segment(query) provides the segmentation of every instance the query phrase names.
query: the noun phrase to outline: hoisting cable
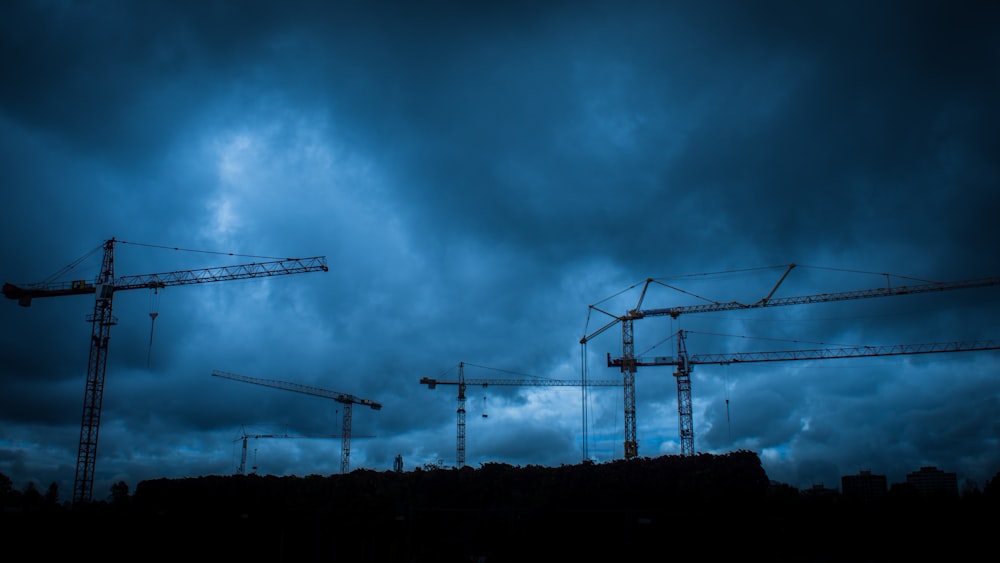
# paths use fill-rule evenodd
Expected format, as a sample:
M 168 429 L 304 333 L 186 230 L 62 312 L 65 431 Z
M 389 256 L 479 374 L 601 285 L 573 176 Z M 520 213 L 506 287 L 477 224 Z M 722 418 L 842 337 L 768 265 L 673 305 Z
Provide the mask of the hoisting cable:
M 581 442 L 582 448 L 582 460 L 586 462 L 589 458 L 588 427 L 588 412 L 587 377 L 587 367 L 586 344 L 585 340 L 581 342 L 581 378 L 582 430 Z
M 140 246 L 187 252 L 223 255 L 237 257 L 256 258 L 272 260 L 277 260 L 288 259 L 279 257 L 245 254 L 236 253 L 232 252 L 214 251 L 192 249 L 169 246 L 153 244 L 131 242 L 127 241 L 118 241 L 119 243 Z
M 723 364 L 724 375 L 725 395 L 725 399 L 727 423 L 728 438 L 730 445 L 732 443 L 731 423 L 729 405 L 730 405 L 729 388 L 729 363 Z
M 103 244 L 102 244 L 74 261 L 48 277 L 44 279 L 41 283 L 49 283 L 59 278 L 92 256 L 99 251 L 103 249 Z
M 158 315 L 158 303 L 159 299 L 158 294 L 158 288 L 152 288 L 153 292 L 150 299 L 150 311 L 149 315 L 151 319 L 151 324 L 149 346 L 147 356 L 147 368 L 150 368 L 151 358 L 151 351 L 155 325 L 155 321 Z

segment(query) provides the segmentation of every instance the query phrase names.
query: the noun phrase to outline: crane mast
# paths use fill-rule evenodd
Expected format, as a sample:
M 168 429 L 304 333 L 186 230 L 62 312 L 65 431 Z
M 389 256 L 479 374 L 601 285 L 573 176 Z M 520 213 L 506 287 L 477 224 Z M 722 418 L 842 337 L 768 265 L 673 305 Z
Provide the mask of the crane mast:
M 458 367 L 458 380 L 442 380 L 434 378 L 424 377 L 420 379 L 420 384 L 426 384 L 429 389 L 433 389 L 438 385 L 456 385 L 458 389 L 458 398 L 456 444 L 456 466 L 460 468 L 465 467 L 466 421 L 466 397 L 465 392 L 468 385 L 480 385 L 484 387 L 491 385 L 508 386 L 616 386 L 623 384 L 616 380 L 588 380 L 530 379 L 508 379 L 502 378 L 494 379 L 484 378 L 466 379 L 464 373 L 465 362 L 459 362 Z
M 349 473 L 350 445 L 352 429 L 352 405 L 359 404 L 367 406 L 374 410 L 380 410 L 383 405 L 369 399 L 360 398 L 350 394 L 279 380 L 257 378 L 214 369 L 211 375 L 229 379 L 326 398 L 334 400 L 344 405 L 344 412 L 342 420 L 342 442 L 340 468 L 340 474 Z
M 92 327 L 78 454 L 74 483 L 73 502 L 77 504 L 91 501 L 92 496 L 111 326 L 118 323 L 113 314 L 113 296 L 118 291 L 145 288 L 159 289 L 165 287 L 311 272 L 328 271 L 325 257 L 298 258 L 215 268 L 179 271 L 115 278 L 114 255 L 115 243 L 122 242 L 113 238 L 103 242 L 103 256 L 101 269 L 95 281 L 77 280 L 65 283 L 4 284 L 2 291 L 5 297 L 15 300 L 23 307 L 29 307 L 34 298 L 95 294 L 93 314 L 87 317 Z
M 625 432 L 624 443 L 625 459 L 638 456 L 638 447 L 636 437 L 634 375 L 638 364 L 634 357 L 634 321 L 645 318 L 668 316 L 675 319 L 685 314 L 757 309 L 774 307 L 832 302 L 882 297 L 931 293 L 1000 285 L 1000 276 L 945 282 L 931 282 L 891 287 L 875 288 L 775 298 L 774 294 L 796 264 L 792 263 L 786 269 L 767 295 L 755 302 L 747 304 L 736 302 L 717 302 L 696 305 L 649 309 L 641 309 L 642 302 L 650 285 L 659 282 L 651 277 L 647 279 L 641 291 L 637 306 L 621 316 L 609 315 L 614 319 L 579 340 L 586 356 L 585 347 L 590 340 L 617 324 L 622 323 L 622 358 L 615 365 L 623 374 L 625 405 Z M 690 363 L 684 362 L 674 371 L 677 385 L 682 451 L 683 455 L 694 455 L 691 403 Z M 685 355 L 687 351 L 679 351 L 679 357 Z

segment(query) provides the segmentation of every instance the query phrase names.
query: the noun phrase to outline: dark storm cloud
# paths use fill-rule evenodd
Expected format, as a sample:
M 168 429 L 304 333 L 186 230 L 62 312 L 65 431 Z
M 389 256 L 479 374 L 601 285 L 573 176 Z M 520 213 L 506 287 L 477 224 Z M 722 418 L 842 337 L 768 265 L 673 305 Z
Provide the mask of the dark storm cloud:
M 232 472 L 234 443 L 245 424 L 298 434 L 337 433 L 343 412 L 334 401 L 209 376 L 216 369 L 310 385 L 381 401 L 382 411 L 355 407 L 354 427 L 352 466 L 388 468 L 400 454 L 408 467 L 456 457 L 456 388 L 419 386 L 419 377 L 453 377 L 459 360 L 547 377 L 579 378 L 584 350 L 590 378 L 618 378 L 603 356 L 621 354 L 621 329 L 615 325 L 582 349 L 579 339 L 612 319 L 586 307 L 624 291 L 601 307 L 617 315 L 634 306 L 642 279 L 657 276 L 679 290 L 652 286 L 643 305 L 658 308 L 708 300 L 754 302 L 772 289 L 786 264 L 798 262 L 776 294 L 799 295 L 875 287 L 996 275 L 998 184 L 998 8 L 988 3 L 898 2 L 866 3 L 714 3 L 217 2 L 11 2 L 0 8 L 0 150 L 4 170 L 3 281 L 37 282 L 96 248 L 66 279 L 95 277 L 105 238 L 121 238 L 115 261 L 119 276 L 207 267 L 292 256 L 327 255 L 330 272 L 117 295 L 97 482 Z M 701 366 L 692 374 L 698 451 L 758 450 L 771 477 L 804 487 L 867 467 L 897 480 L 920 465 L 935 464 L 981 481 L 1000 469 L 1000 459 L 990 452 L 997 389 L 994 352 L 766 366 Z M 89 334 L 90 297 L 62 297 L 3 307 L 0 468 L 16 480 L 57 480 L 70 491 Z M 636 352 L 674 353 L 659 341 L 679 328 L 689 329 L 691 354 L 799 346 L 867 345 L 994 338 L 996 290 L 991 287 L 929 295 L 636 322 Z M 555 464 L 580 460 L 581 394 L 496 386 L 469 392 L 468 461 Z M 676 386 L 666 368 L 642 368 L 636 381 L 640 455 L 677 454 Z M 278 473 L 334 472 L 339 443 L 261 439 L 261 469 Z M 594 388 L 588 398 L 592 458 L 622 456 L 622 390 Z M 671 277 L 734 270 L 725 276 Z

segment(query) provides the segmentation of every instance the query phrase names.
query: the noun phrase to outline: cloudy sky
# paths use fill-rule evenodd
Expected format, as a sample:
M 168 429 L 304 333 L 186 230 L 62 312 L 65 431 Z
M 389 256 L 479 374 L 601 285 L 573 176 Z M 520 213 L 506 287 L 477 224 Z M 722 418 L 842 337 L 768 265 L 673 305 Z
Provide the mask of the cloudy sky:
M 327 398 L 214 377 L 215 370 L 312 386 L 379 402 L 382 410 L 353 406 L 350 467 L 378 470 L 457 463 L 457 386 L 421 386 L 422 376 L 455 382 L 462 361 L 466 379 L 621 379 L 606 359 L 623 354 L 619 317 L 628 310 L 735 301 L 749 304 L 767 295 L 793 262 L 776 298 L 1000 275 L 997 212 L 1000 208 L 1000 9 L 991 2 L 286 2 L 5 2 L 0 5 L 0 162 L 2 166 L 0 281 L 18 284 L 97 278 L 104 241 L 115 237 L 115 272 L 121 276 L 217 267 L 291 257 L 324 256 L 330 271 L 116 293 L 93 494 L 103 500 L 113 482 L 235 473 L 244 435 L 288 435 L 248 440 L 248 469 L 277 476 L 338 473 L 343 405 Z M 957 353 L 696 367 L 692 375 L 694 446 L 698 452 L 756 451 L 772 479 L 800 487 L 840 485 L 840 476 L 870 469 L 894 482 L 928 464 L 983 484 L 1000 470 L 1000 358 L 994 350 Z M 675 355 L 679 329 L 691 354 L 997 339 L 1000 285 L 925 294 L 636 320 L 636 355 Z M 58 483 L 62 500 L 72 497 L 89 352 L 93 295 L 35 299 L 28 308 L 5 298 L 0 315 L 0 471 L 22 485 Z M 474 386 L 467 390 L 466 464 L 553 465 L 623 458 L 624 416 L 622 387 Z M 680 455 L 677 391 L 670 367 L 641 367 L 635 378 L 639 456 Z

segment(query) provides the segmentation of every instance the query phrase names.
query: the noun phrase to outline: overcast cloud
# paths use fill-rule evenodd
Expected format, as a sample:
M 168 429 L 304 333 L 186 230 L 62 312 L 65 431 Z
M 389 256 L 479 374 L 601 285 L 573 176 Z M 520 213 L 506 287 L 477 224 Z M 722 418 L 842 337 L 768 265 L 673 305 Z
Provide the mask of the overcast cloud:
M 329 272 L 122 292 L 115 296 L 94 492 L 102 500 L 113 482 L 234 473 L 239 466 L 243 434 L 321 437 L 248 440 L 248 467 L 274 475 L 330 474 L 339 471 L 341 404 L 329 399 L 214 377 L 213 370 L 309 385 L 380 402 L 381 411 L 354 405 L 350 467 L 380 470 L 456 462 L 456 386 L 425 387 L 421 376 L 455 380 L 460 361 L 468 378 L 621 379 L 605 358 L 623 354 L 620 326 L 586 337 L 637 304 L 646 278 L 657 278 L 641 301 L 644 308 L 761 299 L 794 262 L 776 297 L 1000 276 L 997 213 L 1000 208 L 1000 8 L 993 2 L 261 2 L 8 2 L 0 4 L 0 161 L 3 171 L 1 281 L 39 283 L 94 250 L 60 280 L 97 278 L 103 241 L 116 237 L 115 268 L 119 277 L 295 257 L 326 256 Z M 771 478 L 800 487 L 839 486 L 841 476 L 867 469 L 896 481 L 928 464 L 983 484 L 1000 470 L 1000 372 L 995 350 L 958 353 L 697 367 L 692 374 L 694 445 L 698 452 L 756 451 Z M 58 483 L 63 500 L 73 491 L 94 297 L 63 296 L 0 306 L 0 470 L 17 485 Z M 687 330 L 689 354 L 996 339 L 1000 286 L 916 295 L 635 321 L 636 354 L 674 355 L 677 329 Z M 573 387 L 468 387 L 466 464 L 555 465 L 623 458 L 622 387 L 593 387 L 585 396 Z M 635 376 L 639 456 L 679 455 L 677 391 L 670 367 L 642 367 Z

